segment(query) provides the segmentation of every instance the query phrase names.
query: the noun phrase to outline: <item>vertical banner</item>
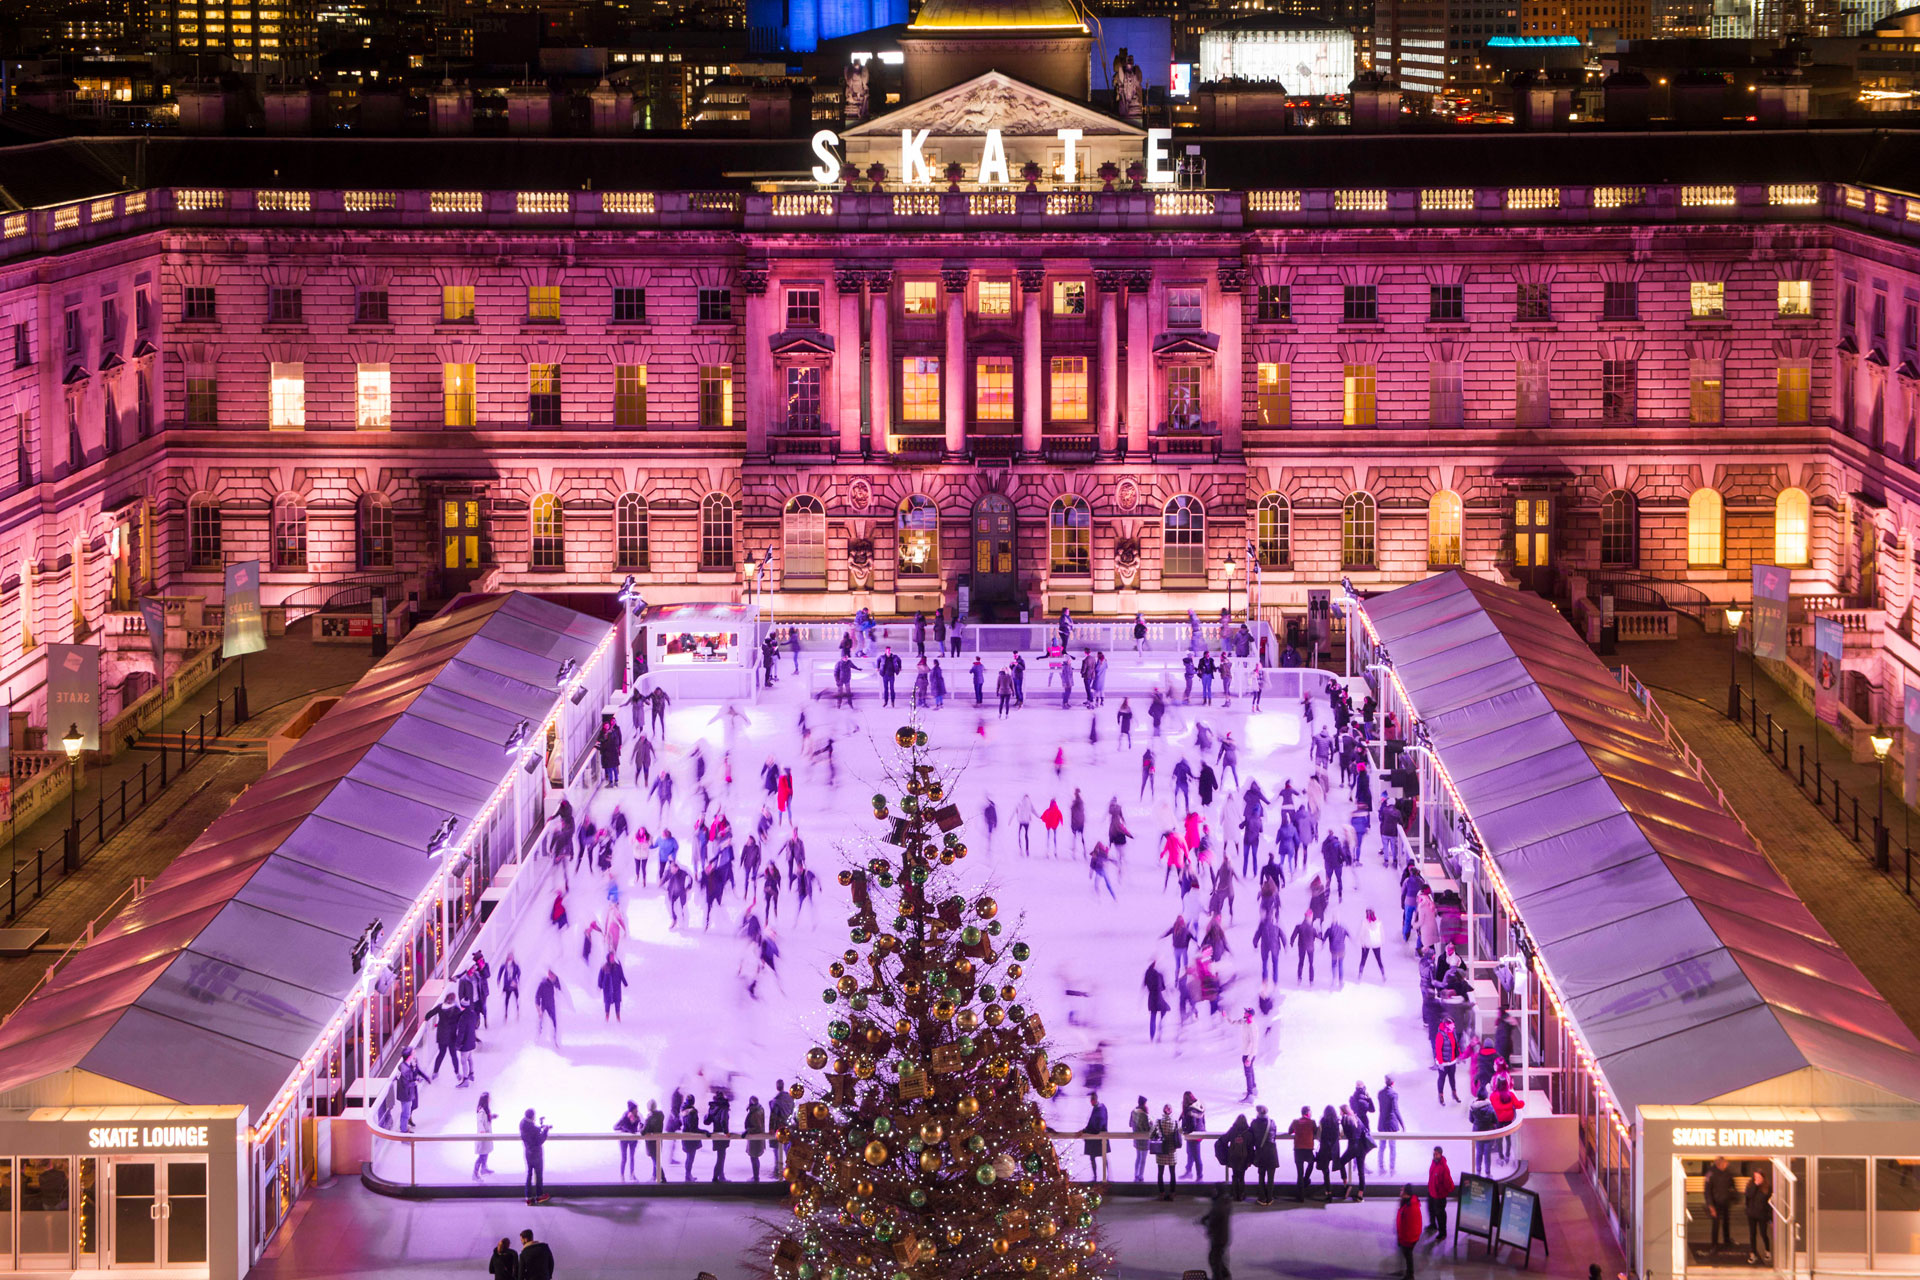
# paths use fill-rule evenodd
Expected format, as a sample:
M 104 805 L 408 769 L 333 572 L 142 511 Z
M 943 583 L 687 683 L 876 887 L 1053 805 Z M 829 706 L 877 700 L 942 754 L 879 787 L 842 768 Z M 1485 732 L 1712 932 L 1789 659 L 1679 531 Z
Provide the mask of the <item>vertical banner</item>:
M 1905 687 L 1904 691 L 1903 720 L 1905 731 L 1903 747 L 1903 796 L 1909 807 L 1920 801 L 1920 687 Z
M 147 629 L 156 682 L 164 685 L 166 672 L 165 663 L 165 633 L 166 615 L 164 602 L 154 597 L 143 597 L 139 602 L 139 608 Z
M 1751 602 L 1752 620 L 1751 645 L 1754 656 L 1759 659 L 1785 660 L 1787 647 L 1788 604 L 1791 581 L 1790 570 L 1778 566 L 1757 564 L 1752 567 L 1752 591 Z
M 229 563 L 226 567 L 224 610 L 224 629 L 222 657 L 229 658 L 261 651 L 265 649 L 263 622 L 260 606 L 259 562 L 251 560 Z
M 49 749 L 60 750 L 70 727 L 77 726 L 83 738 L 83 750 L 99 749 L 100 708 L 99 703 L 99 648 L 88 645 L 49 644 L 47 656 L 48 720 L 47 732 Z
M 1837 724 L 1839 720 L 1839 683 L 1844 642 L 1842 625 L 1838 619 L 1817 616 L 1814 620 L 1815 651 L 1814 660 L 1815 712 L 1817 719 L 1830 724 Z

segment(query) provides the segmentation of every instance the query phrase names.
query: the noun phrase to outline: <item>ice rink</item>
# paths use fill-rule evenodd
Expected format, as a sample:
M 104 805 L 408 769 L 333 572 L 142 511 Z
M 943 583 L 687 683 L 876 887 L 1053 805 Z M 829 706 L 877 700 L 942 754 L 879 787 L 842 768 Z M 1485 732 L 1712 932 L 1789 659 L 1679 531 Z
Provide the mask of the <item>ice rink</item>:
M 455 1089 L 451 1068 L 423 1090 L 415 1127 L 422 1133 L 473 1133 L 475 1099 L 487 1090 L 504 1137 L 492 1161 L 496 1180 L 518 1181 L 522 1166 L 511 1130 L 530 1106 L 562 1132 L 607 1133 L 629 1099 L 665 1105 L 676 1087 L 693 1090 L 704 1114 L 712 1086 L 731 1087 L 736 1132 L 750 1095 L 768 1101 L 777 1078 L 793 1082 L 808 1046 L 825 1043 L 827 963 L 847 946 L 848 900 L 836 873 L 875 852 L 870 796 L 899 793 L 883 779 L 894 728 L 912 715 L 904 689 L 896 709 L 868 699 L 849 712 L 809 698 L 783 658 L 783 683 L 731 717 L 715 704 L 671 707 L 661 762 L 676 784 L 667 810 L 629 775 L 634 734 L 628 728 L 622 783 L 597 795 L 590 816 L 604 827 L 618 806 L 635 828 L 672 829 L 691 868 L 696 749 L 704 753 L 712 805 L 733 823 L 736 855 L 773 799 L 761 786 L 767 760 L 794 769 L 793 821 L 820 892 L 804 909 L 786 885 L 769 926 L 781 949 L 777 974 L 764 974 L 750 995 L 757 957 L 739 927 L 748 909 L 766 914 L 735 887 L 707 922 L 697 885 L 676 928 L 648 857 L 648 886 L 636 885 L 632 838 L 620 840 L 612 868 L 619 906 L 610 905 L 606 875 L 590 870 L 573 874 L 564 931 L 548 920 L 559 877 L 541 857 L 526 873 L 550 878 L 504 946 L 486 944 L 496 973 L 509 949 L 523 968 L 523 1008 L 506 1018 L 495 990 L 471 1088 Z M 1175 968 L 1167 932 L 1181 908 L 1176 885 L 1163 884 L 1159 840 L 1177 821 L 1171 770 L 1183 754 L 1198 770 L 1197 726 L 1237 743 L 1240 770 L 1205 809 L 1216 850 L 1232 834 L 1236 872 L 1242 785 L 1256 776 L 1269 799 L 1310 773 L 1299 701 L 1269 699 L 1258 715 L 1241 696 L 1229 707 L 1172 702 L 1156 740 L 1144 697 L 1133 696 L 1133 745 L 1118 740 L 1118 695 L 1096 710 L 1063 708 L 1041 665 L 1030 669 L 1025 708 L 997 717 L 989 673 L 987 705 L 977 709 L 961 658 L 944 708 L 918 713 L 941 763 L 951 769 L 971 855 L 956 867 L 965 886 L 989 888 L 1002 904 L 1003 944 L 1022 937 L 1035 947 L 1021 998 L 1040 1013 L 1078 1078 L 1050 1106 L 1056 1127 L 1085 1125 L 1089 1069 L 1104 1064 L 1102 1095 L 1117 1130 L 1141 1094 L 1154 1114 L 1192 1089 L 1206 1107 L 1209 1127 L 1223 1130 L 1244 1106 L 1239 1024 L 1206 1012 L 1184 1024 L 1170 1014 L 1159 1041 L 1149 1043 L 1144 971 L 1155 958 L 1171 984 Z M 1400 939 L 1397 876 L 1382 865 L 1377 833 L 1369 833 L 1365 856 L 1327 912 L 1351 930 L 1344 985 L 1331 982 L 1322 947 L 1316 984 L 1296 981 L 1294 953 L 1286 949 L 1272 1017 L 1259 1017 L 1258 1097 L 1280 1121 L 1347 1099 L 1359 1079 L 1376 1095 L 1386 1074 L 1396 1075 L 1408 1130 L 1466 1129 L 1465 1108 L 1435 1105 L 1413 950 Z M 1117 797 L 1132 834 L 1108 895 L 1063 823 L 1055 851 L 1036 817 L 1030 857 L 1018 850 L 1014 819 L 1023 795 L 1041 812 L 1055 799 L 1066 812 L 1077 788 L 1087 804 L 1087 846 L 1107 835 L 1109 801 Z M 1257 878 L 1247 879 L 1227 920 L 1225 1016 L 1258 1004 Z M 606 1019 L 595 980 L 605 954 L 600 933 L 583 960 L 583 929 L 618 909 L 628 933 L 617 950 L 629 980 L 621 1021 Z M 549 1178 L 611 1177 L 606 1145 L 550 1143 Z M 559 1046 L 535 1036 L 534 988 L 549 968 L 560 977 Z M 1384 922 L 1386 977 L 1355 978 L 1366 907 Z M 473 1153 L 465 1144 L 420 1148 L 421 1178 L 467 1176 Z M 1317 851 L 1281 893 L 1279 920 L 1289 929 L 1306 911 L 1308 878 L 1321 870 Z M 1345 826 L 1353 807 L 1335 778 L 1321 827 Z M 776 818 L 764 856 L 781 864 L 790 827 Z M 1141 798 L 1141 755 L 1156 753 L 1157 787 Z M 1188 920 L 1205 929 L 1204 888 L 1189 900 Z M 990 797 L 998 807 L 999 829 L 989 838 L 982 812 Z M 743 1150 L 735 1145 L 728 1176 L 749 1176 Z M 1272 848 L 1278 804 L 1269 810 L 1262 850 Z M 1327 703 L 1317 701 L 1315 727 L 1332 723 Z M 820 751 L 831 739 L 836 781 Z

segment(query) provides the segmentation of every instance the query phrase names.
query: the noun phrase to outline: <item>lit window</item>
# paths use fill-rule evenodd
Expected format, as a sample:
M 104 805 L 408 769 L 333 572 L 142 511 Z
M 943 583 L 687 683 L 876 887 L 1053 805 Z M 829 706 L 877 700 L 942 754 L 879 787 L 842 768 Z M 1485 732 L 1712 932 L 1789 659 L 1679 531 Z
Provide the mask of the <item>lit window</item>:
M 980 281 L 977 287 L 976 310 L 979 315 L 1002 317 L 1011 315 L 1012 286 L 1009 280 Z
M 617 500 L 615 509 L 616 539 L 615 568 L 621 570 L 645 570 L 649 563 L 649 536 L 648 509 L 645 499 L 637 493 L 625 493 Z
M 270 366 L 270 427 L 274 429 L 299 429 L 305 426 L 304 401 L 304 363 L 273 362 Z
M 1463 524 L 1463 502 L 1459 495 L 1449 490 L 1439 490 L 1430 498 L 1428 517 L 1429 566 L 1449 566 L 1462 564 Z
M 304 570 L 307 566 L 307 510 L 304 501 L 296 495 L 281 495 L 274 502 L 271 514 L 272 536 L 272 567 L 282 570 Z
M 821 321 L 821 290 L 810 289 L 788 289 L 786 296 L 786 328 L 791 329 L 818 329 Z
M 1688 562 L 1691 567 L 1718 567 L 1723 563 L 1722 502 L 1720 495 L 1714 489 L 1704 488 L 1694 491 L 1690 496 L 1688 506 Z
M 734 567 L 734 509 L 732 501 L 724 495 L 713 493 L 703 498 L 701 508 L 701 569 L 731 571 Z
M 733 423 L 733 384 L 731 364 L 701 366 L 699 373 L 699 424 L 704 427 L 731 427 Z
M 786 374 L 786 426 L 790 433 L 802 434 L 815 432 L 822 426 L 821 405 L 821 369 L 813 366 L 788 367 Z
M 1265 568 L 1279 568 L 1287 566 L 1290 560 L 1290 510 L 1285 498 L 1276 493 L 1266 493 L 1259 499 L 1256 509 L 1256 551 L 1260 565 Z
M 1086 312 L 1086 285 L 1084 281 L 1056 281 L 1053 286 L 1052 313 L 1057 316 L 1084 316 Z
M 1163 540 L 1162 569 L 1164 578 L 1204 582 L 1206 574 L 1205 514 L 1199 500 L 1187 495 L 1180 495 L 1168 502 L 1163 515 Z
M 1266 427 L 1282 427 L 1290 424 L 1290 364 L 1262 362 L 1257 365 L 1256 380 L 1256 395 L 1259 426 Z
M 1091 573 L 1091 511 L 1084 500 L 1071 496 L 1062 496 L 1054 501 L 1049 512 L 1050 571 L 1055 575 L 1085 576 Z
M 1345 365 L 1343 373 L 1343 424 L 1349 426 L 1370 426 L 1375 424 L 1376 367 L 1372 365 Z
M 1777 314 L 1784 317 L 1804 317 L 1813 315 L 1813 282 L 1809 280 L 1782 280 L 1777 283 Z
M 1632 493 L 1622 490 L 1613 490 L 1604 497 L 1601 504 L 1601 562 L 1604 567 L 1634 567 L 1637 563 L 1637 501 Z
M 647 419 L 647 371 L 645 365 L 615 365 L 614 424 L 620 427 L 645 427 Z
M 443 365 L 443 424 L 450 427 L 474 427 L 476 419 L 476 365 L 448 363 Z
M 531 511 L 531 538 L 529 567 L 535 570 L 559 571 L 565 568 L 565 542 L 564 509 L 554 494 L 546 493 L 535 497 Z
M 1203 300 L 1202 289 L 1197 286 L 1173 286 L 1167 290 L 1167 325 L 1169 329 L 1194 328 L 1203 328 Z
M 1014 416 L 1014 359 L 1009 356 L 979 357 L 976 362 L 975 400 L 974 418 L 981 421 L 1011 421 Z
M 1776 368 L 1776 393 L 1777 421 L 1786 424 L 1805 423 L 1810 417 L 1810 367 L 1803 364 L 1783 364 Z
M 824 585 L 826 574 L 826 522 L 823 505 L 816 497 L 802 494 L 791 498 L 786 504 L 782 518 L 783 559 L 781 572 L 783 584 Z
M 1372 568 L 1375 557 L 1376 511 L 1374 499 L 1366 492 L 1354 492 L 1344 500 L 1342 510 L 1343 568 Z
M 470 323 L 475 320 L 475 288 L 471 285 L 448 285 L 442 287 L 442 323 Z
M 561 365 L 549 363 L 537 363 L 528 365 L 528 425 L 533 426 L 555 427 L 562 425 L 562 396 Z
M 913 280 L 903 283 L 903 315 L 910 317 L 932 317 L 938 314 L 939 295 L 937 281 Z
M 1774 563 L 1783 566 L 1799 566 L 1809 563 L 1810 539 L 1810 500 L 1806 492 L 1798 488 L 1786 488 L 1776 498 L 1774 538 Z
M 1692 281 L 1690 285 L 1690 305 L 1692 317 L 1698 319 L 1717 319 L 1725 316 L 1725 284 L 1718 281 Z
M 1049 399 L 1049 418 L 1061 422 L 1085 422 L 1088 417 L 1088 359 L 1083 356 L 1052 357 L 1050 361 Z
M 1695 369 L 1690 381 L 1689 414 L 1690 422 L 1696 424 L 1714 424 L 1722 421 L 1722 381 L 1717 368 L 1710 372 Z
M 938 421 L 941 415 L 940 396 L 940 359 L 930 357 L 906 357 L 902 359 L 900 416 L 903 421 L 917 422 Z
M 1201 369 L 1195 365 L 1176 365 L 1167 369 L 1167 422 L 1175 428 L 1189 428 L 1197 426 L 1201 420 Z
M 531 322 L 558 322 L 561 318 L 561 306 L 560 287 L 556 285 L 527 286 L 527 320 Z
M 937 509 L 931 498 L 916 493 L 902 500 L 897 512 L 897 570 L 903 576 L 931 576 L 939 573 L 939 534 Z

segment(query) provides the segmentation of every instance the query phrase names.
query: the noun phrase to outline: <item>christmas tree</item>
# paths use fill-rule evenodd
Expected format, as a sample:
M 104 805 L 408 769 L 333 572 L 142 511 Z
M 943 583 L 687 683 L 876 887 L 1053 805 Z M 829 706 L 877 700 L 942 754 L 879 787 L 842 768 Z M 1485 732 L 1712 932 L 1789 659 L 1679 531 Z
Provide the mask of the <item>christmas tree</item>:
M 1001 942 L 1004 926 L 994 898 L 956 892 L 954 864 L 968 854 L 948 786 L 928 760 L 926 733 L 908 724 L 893 735 L 900 756 L 889 778 L 905 794 L 873 796 L 874 816 L 887 830 L 864 867 L 842 870 L 839 880 L 850 893 L 849 947 L 830 967 L 828 1042 L 807 1052 L 818 1083 L 796 1083 L 786 1169 L 794 1218 L 776 1229 L 770 1266 L 779 1280 L 932 1280 L 936 1277 L 1074 1277 L 1103 1275 L 1110 1261 L 1095 1235 L 1096 1192 L 1071 1185 L 1034 1097 L 1051 1098 L 1073 1079 L 1071 1066 L 1051 1060 L 1042 1018 L 1020 1001 L 1026 942 Z

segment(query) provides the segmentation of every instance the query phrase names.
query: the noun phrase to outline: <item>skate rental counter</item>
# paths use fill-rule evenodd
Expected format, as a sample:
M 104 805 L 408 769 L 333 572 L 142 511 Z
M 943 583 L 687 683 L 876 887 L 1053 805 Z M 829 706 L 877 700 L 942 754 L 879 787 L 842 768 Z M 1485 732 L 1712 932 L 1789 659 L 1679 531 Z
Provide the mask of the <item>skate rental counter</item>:
M 0 1028 L 0 1274 L 159 1267 L 186 1277 L 235 1280 L 247 1273 L 315 1180 L 356 1164 L 370 1117 L 388 1094 L 393 1062 L 543 831 L 559 778 L 579 805 L 599 778 L 593 747 L 600 714 L 619 678 L 614 626 L 529 595 L 471 596 L 415 629 L 87 945 L 74 951 Z
M 656 605 L 643 609 L 636 624 L 636 686 L 644 693 L 660 687 L 674 700 L 721 701 L 754 697 L 759 666 L 760 611 L 757 605 L 725 602 Z
M 1363 601 L 1347 589 L 1349 671 L 1364 673 L 1379 702 L 1377 725 L 1406 726 L 1399 779 L 1420 796 L 1419 857 L 1435 883 L 1460 899 L 1445 929 L 1476 977 L 1472 1016 L 1483 1022 L 1517 1011 L 1512 1069 L 1529 1092 L 1551 1100 L 1552 1116 L 1525 1113 L 1523 1151 L 1552 1149 L 1526 1139 L 1537 1125 L 1571 1131 L 1569 1165 L 1588 1179 L 1636 1276 L 1661 1280 L 1725 1269 L 1795 1276 L 1920 1274 L 1920 1042 L 1794 893 L 1641 685 L 1607 669 L 1542 597 L 1452 571 Z M 1749 1238 L 1746 1191 L 1756 1178 L 1756 1222 Z

